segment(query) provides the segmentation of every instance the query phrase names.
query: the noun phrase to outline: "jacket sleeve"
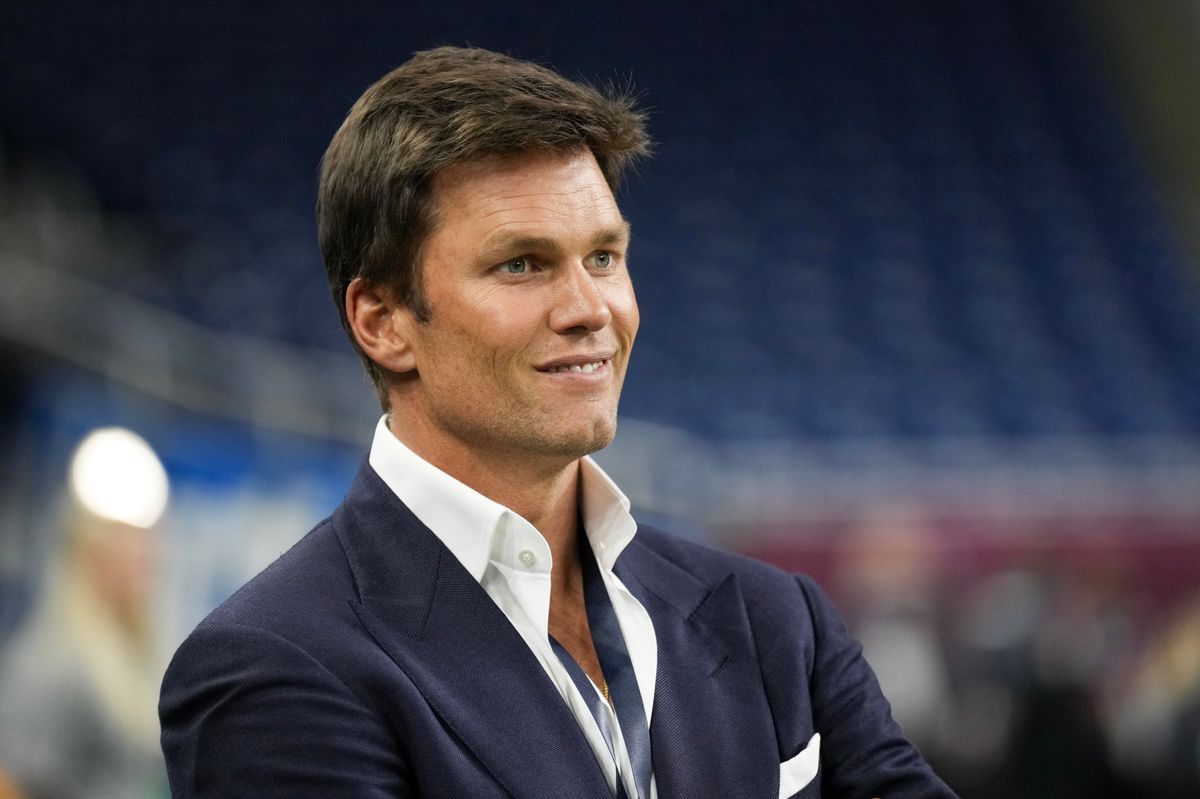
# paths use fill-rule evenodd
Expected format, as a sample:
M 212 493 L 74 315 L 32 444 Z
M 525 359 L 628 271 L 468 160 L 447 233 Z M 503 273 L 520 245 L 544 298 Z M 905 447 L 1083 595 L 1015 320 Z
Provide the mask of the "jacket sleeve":
M 209 797 L 344 797 L 348 799 L 393 799 L 412 795 L 408 768 L 383 721 L 350 690 L 299 645 L 268 631 L 246 625 L 206 621 L 180 647 L 164 679 L 160 704 L 162 744 L 174 799 L 205 799 Z
M 937 799 L 956 796 L 932 771 L 916 749 L 903 735 L 872 671 L 862 654 L 861 645 L 851 637 L 842 618 L 828 597 L 809 577 L 797 576 L 799 586 L 807 601 L 812 620 L 814 653 L 809 687 L 815 728 L 821 733 L 822 794 L 838 797 L 871 797 Z

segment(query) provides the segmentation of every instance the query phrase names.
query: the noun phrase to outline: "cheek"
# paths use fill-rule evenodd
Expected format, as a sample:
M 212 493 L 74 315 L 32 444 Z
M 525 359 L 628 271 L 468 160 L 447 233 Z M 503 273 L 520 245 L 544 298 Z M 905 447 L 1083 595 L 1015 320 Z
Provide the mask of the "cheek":
M 504 382 L 510 379 L 509 374 L 520 360 L 520 353 L 524 351 L 525 341 L 516 336 L 503 316 L 482 316 L 474 321 L 479 326 L 471 330 L 459 329 L 441 339 L 437 352 L 432 353 L 441 368 L 442 384 L 465 389 L 470 384 L 476 386 L 476 390 L 491 392 L 494 388 L 483 389 L 484 385 Z M 469 401 L 475 398 L 460 396 L 457 401 Z
M 609 307 L 614 319 L 614 324 L 632 340 L 636 334 L 640 323 L 640 316 L 632 284 L 627 281 L 610 294 L 608 301 Z
M 538 341 L 545 327 L 545 308 L 527 297 L 520 300 L 495 305 L 476 315 L 472 322 L 473 328 L 463 333 L 472 339 L 471 346 L 478 352 L 489 353 L 498 364 L 517 357 Z

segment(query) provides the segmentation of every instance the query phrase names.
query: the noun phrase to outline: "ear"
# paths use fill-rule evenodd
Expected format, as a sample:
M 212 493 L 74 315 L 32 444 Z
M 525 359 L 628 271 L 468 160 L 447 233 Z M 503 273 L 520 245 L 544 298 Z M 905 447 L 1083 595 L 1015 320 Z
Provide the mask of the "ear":
M 412 346 L 411 335 L 415 321 L 410 310 L 396 301 L 388 289 L 370 286 L 360 278 L 355 278 L 347 288 L 345 297 L 347 319 L 358 345 L 370 359 L 386 370 L 396 373 L 411 372 L 417 367 Z

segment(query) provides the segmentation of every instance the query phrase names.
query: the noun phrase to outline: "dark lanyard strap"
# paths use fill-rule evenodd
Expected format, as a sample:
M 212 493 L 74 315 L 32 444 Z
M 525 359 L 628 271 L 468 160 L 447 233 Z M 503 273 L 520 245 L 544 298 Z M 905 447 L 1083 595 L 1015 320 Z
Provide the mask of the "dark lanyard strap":
M 649 799 L 652 770 L 649 730 L 638 682 L 618 620 L 593 552 L 585 537 L 580 535 L 579 552 L 583 572 L 585 603 L 591 635 L 628 753 L 640 799 Z M 556 652 L 584 696 L 615 757 L 615 748 L 611 739 L 603 702 L 581 668 L 559 644 L 551 639 Z
M 617 764 L 616 799 L 628 799 L 620 775 L 620 765 L 616 753 L 614 740 L 605 706 L 605 701 L 600 695 L 594 685 L 583 670 L 569 653 L 554 637 L 549 636 L 550 643 L 555 653 L 566 669 L 586 703 L 604 738 L 613 761 Z

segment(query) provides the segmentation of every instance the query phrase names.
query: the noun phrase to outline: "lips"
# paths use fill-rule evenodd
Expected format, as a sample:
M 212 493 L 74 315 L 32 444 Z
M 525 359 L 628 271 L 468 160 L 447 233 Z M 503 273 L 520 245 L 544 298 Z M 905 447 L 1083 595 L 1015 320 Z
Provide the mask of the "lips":
M 568 366 L 566 365 L 558 366 L 551 369 L 545 370 L 551 373 L 574 372 L 585 373 L 592 373 L 606 364 L 606 359 L 601 361 L 589 362 L 581 365 L 577 364 Z
M 557 360 L 538 367 L 538 371 L 552 374 L 573 372 L 571 373 L 591 374 L 610 364 L 611 354 L 602 357 L 588 356 Z

